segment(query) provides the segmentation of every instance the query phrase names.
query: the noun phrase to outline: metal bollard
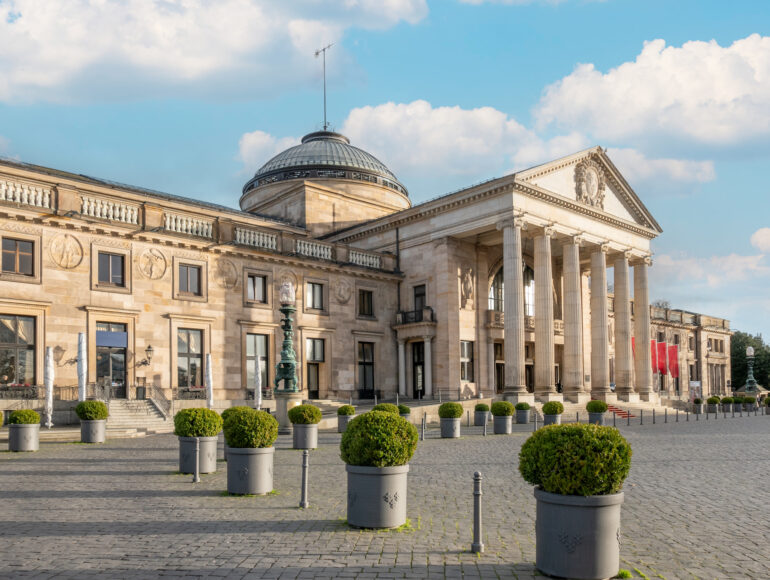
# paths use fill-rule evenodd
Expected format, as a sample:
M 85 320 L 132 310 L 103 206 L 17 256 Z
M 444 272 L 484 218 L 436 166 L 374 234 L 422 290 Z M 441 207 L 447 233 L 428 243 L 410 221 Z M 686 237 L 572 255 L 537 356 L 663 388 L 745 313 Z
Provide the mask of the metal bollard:
M 200 439 L 196 436 L 195 453 L 195 464 L 193 478 L 192 483 L 200 483 Z
M 677 407 L 676 412 L 676 422 L 679 422 L 679 410 Z
M 732 416 L 734 419 L 735 415 L 735 406 L 733 403 L 732 410 Z
M 709 414 L 708 409 L 706 415 L 706 420 L 709 420 Z
M 471 421 L 470 410 L 467 410 L 467 426 L 470 427 L 471 425 Z
M 308 478 L 309 456 L 309 450 L 303 450 L 302 463 L 302 472 L 301 495 L 301 499 L 299 507 L 304 509 L 309 507 L 308 496 Z
M 473 541 L 471 548 L 471 551 L 475 553 L 484 553 L 484 546 L 482 540 L 482 509 L 481 500 L 482 492 L 481 487 L 482 475 L 478 471 L 474 473 L 474 518 Z
M 687 410 L 686 413 L 686 421 L 689 422 L 689 410 Z
M 695 413 L 696 419 L 696 421 L 699 421 L 699 413 Z
M 616 427 L 616 413 L 617 412 L 613 411 L 613 427 Z
M 399 403 L 399 394 L 400 393 L 396 392 L 396 404 L 398 407 Z
M 630 426 L 630 419 L 631 417 L 630 408 L 627 414 L 627 426 Z
M 656 418 L 655 409 L 653 409 L 652 412 L 652 423 L 655 424 L 656 422 Z
M 377 399 L 377 395 L 375 392 L 374 398 L 374 402 L 375 406 L 378 404 Z
M 487 423 L 489 423 L 485 421 L 483 427 L 483 436 L 486 437 L 487 435 Z
M 643 409 L 640 409 L 640 425 L 643 425 Z
M 534 418 L 534 424 L 533 431 L 535 431 L 537 430 L 538 418 L 536 412 L 533 412 Z
M 667 408 L 665 408 L 664 411 L 664 423 L 667 424 Z
M 580 423 L 579 415 L 579 411 L 577 411 L 576 414 L 576 423 Z
M 424 413 L 422 418 L 421 435 L 421 440 L 423 441 L 425 440 L 426 422 L 426 416 Z

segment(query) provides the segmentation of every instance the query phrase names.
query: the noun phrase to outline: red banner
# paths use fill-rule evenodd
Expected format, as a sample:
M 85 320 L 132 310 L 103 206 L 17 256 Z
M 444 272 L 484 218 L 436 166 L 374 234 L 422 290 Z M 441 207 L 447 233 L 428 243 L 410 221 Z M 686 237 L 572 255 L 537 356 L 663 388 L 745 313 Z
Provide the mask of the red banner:
M 632 356 L 635 361 L 635 337 L 631 337 L 632 352 Z
M 669 345 L 668 348 L 668 364 L 670 373 L 673 378 L 678 378 L 679 376 L 678 345 Z
M 657 372 L 657 354 L 656 341 L 652 338 L 650 347 L 651 349 L 651 364 L 653 373 Z
M 667 342 L 657 342 L 657 358 L 658 366 L 657 371 L 663 375 L 667 374 Z

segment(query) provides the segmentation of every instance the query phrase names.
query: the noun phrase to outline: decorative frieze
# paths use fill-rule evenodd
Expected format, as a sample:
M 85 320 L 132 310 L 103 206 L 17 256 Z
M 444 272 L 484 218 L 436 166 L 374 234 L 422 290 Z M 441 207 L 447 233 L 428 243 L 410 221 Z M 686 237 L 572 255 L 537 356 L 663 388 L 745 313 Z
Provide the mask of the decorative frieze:
M 164 217 L 165 219 L 164 224 L 165 230 L 172 232 L 206 238 L 213 238 L 213 222 L 187 216 L 170 213 L 165 213 Z
M 235 240 L 237 244 L 243 245 L 275 251 L 277 248 L 277 235 L 257 230 L 235 227 Z
M 295 253 L 303 256 L 320 259 L 329 260 L 333 260 L 333 249 L 332 245 L 318 242 L 299 239 L 295 240 Z
M 349 252 L 349 261 L 353 264 L 377 269 L 381 268 L 381 256 L 352 249 Z
M 81 213 L 84 216 L 118 222 L 135 225 L 139 224 L 139 207 L 134 205 L 91 196 L 82 196 Z
M 0 179 L 0 201 L 4 201 L 48 209 L 52 208 L 52 197 L 50 188 L 18 182 L 8 180 Z

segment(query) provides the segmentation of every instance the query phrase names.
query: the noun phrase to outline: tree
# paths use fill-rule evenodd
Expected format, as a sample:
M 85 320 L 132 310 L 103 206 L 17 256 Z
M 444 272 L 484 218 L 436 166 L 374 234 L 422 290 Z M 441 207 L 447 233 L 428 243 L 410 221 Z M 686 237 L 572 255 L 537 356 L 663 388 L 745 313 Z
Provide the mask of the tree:
M 651 304 L 653 307 L 665 309 L 670 309 L 671 307 L 670 301 L 663 299 L 656 299 Z
M 732 388 L 737 389 L 742 387 L 746 384 L 747 374 L 746 348 L 751 345 L 755 351 L 754 376 L 758 384 L 766 388 L 770 385 L 770 346 L 764 343 L 761 334 L 755 336 L 736 330 L 731 339 L 731 372 Z

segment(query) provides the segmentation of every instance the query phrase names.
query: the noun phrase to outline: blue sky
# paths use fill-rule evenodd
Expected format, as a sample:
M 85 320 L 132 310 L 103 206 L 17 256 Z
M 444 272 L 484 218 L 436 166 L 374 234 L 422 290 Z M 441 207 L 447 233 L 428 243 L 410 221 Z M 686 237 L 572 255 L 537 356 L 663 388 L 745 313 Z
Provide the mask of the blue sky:
M 266 159 L 322 125 L 321 67 L 312 50 L 333 41 L 328 58 L 329 118 L 333 126 L 386 163 L 408 188 L 415 202 L 598 144 L 604 146 L 666 231 L 654 244 L 653 298 L 669 299 L 673 306 L 730 318 L 735 329 L 770 333 L 770 186 L 765 175 L 770 153 L 770 3 L 763 1 L 560 0 L 370 0 L 269 2 L 261 0 L 0 0 L 0 154 L 30 162 L 236 206 L 242 185 Z

